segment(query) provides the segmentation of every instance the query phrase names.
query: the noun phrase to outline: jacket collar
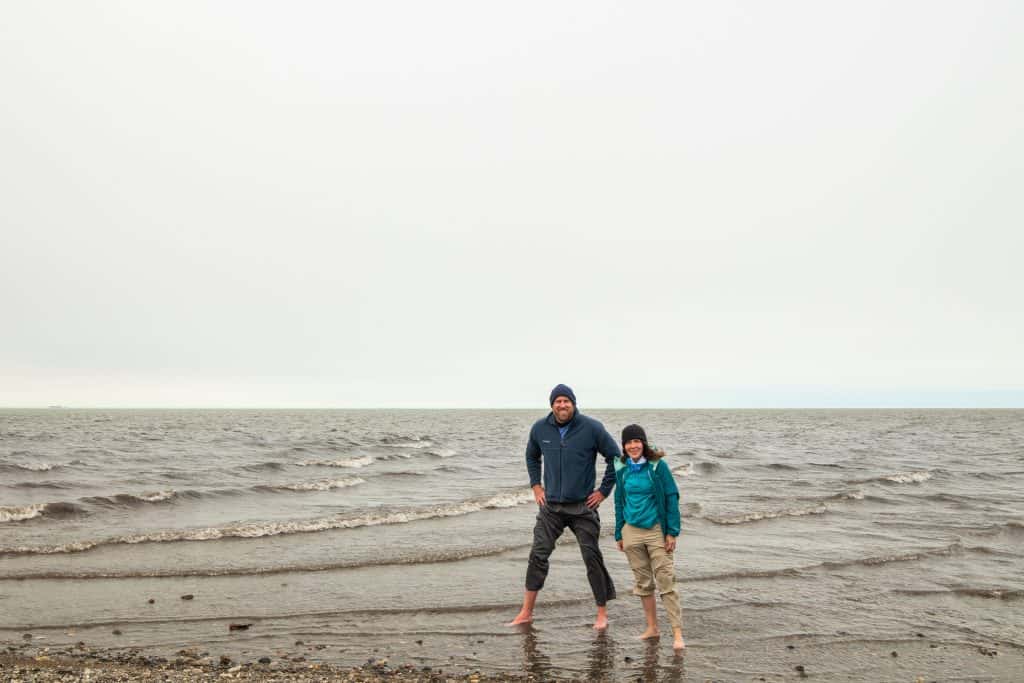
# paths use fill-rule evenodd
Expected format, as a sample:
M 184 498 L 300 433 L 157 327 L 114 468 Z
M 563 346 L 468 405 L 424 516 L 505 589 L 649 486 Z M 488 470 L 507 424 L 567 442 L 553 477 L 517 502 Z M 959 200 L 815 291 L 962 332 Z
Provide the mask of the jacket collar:
M 568 423 L 563 424 L 559 424 L 555 418 L 553 412 L 549 412 L 547 419 L 547 423 L 557 428 L 566 427 L 571 427 L 575 425 L 580 414 L 577 409 Z

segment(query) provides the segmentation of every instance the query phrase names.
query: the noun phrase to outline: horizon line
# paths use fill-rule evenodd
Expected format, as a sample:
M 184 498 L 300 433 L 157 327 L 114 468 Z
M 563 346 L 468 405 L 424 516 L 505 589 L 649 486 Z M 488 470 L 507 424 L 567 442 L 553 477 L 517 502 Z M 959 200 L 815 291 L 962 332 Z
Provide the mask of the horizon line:
M 225 405 L 220 406 L 156 405 L 122 406 L 114 405 L 28 405 L 0 406 L 0 410 L 236 410 L 240 411 L 255 410 L 285 411 L 292 410 L 328 411 L 359 410 L 372 411 L 395 410 L 470 410 L 493 411 L 520 410 L 526 411 L 545 410 L 543 406 L 533 407 L 425 406 L 263 406 Z M 580 412 L 610 410 L 694 411 L 707 410 L 1023 410 L 1024 405 L 1014 406 L 919 405 L 790 405 L 768 406 L 669 406 L 649 407 L 599 406 L 582 408 Z

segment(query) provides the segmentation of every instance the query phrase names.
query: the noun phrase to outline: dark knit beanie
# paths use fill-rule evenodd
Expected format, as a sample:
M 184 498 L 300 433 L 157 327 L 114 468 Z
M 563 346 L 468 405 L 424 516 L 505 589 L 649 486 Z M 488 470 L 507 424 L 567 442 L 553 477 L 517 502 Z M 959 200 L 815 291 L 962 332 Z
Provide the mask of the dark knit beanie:
M 568 386 L 564 384 L 559 384 L 552 389 L 549 398 L 549 405 L 552 405 L 557 397 L 562 396 L 567 397 L 575 407 L 576 405 L 576 397 L 572 389 Z
M 623 429 L 621 441 L 623 445 L 634 439 L 638 439 L 647 445 L 647 438 L 644 429 L 640 426 L 636 424 L 630 424 Z

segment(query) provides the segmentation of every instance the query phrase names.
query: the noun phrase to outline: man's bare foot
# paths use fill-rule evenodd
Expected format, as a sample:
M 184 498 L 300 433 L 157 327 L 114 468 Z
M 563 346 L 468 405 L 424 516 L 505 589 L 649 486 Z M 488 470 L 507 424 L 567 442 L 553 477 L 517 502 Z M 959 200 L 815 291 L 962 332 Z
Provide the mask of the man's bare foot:
M 533 622 L 532 612 L 526 611 L 522 611 L 511 621 L 506 625 L 511 626 L 529 623 Z
M 660 638 L 660 632 L 656 629 L 647 628 L 638 638 L 641 639 L 645 639 Z
M 526 590 L 520 612 L 517 615 L 512 621 L 506 625 L 512 626 L 531 623 L 533 620 L 533 611 L 538 595 L 538 591 L 534 590 Z
M 598 615 L 593 625 L 593 629 L 598 630 L 603 630 L 607 628 L 609 623 L 606 615 Z
M 673 649 L 678 652 L 685 649 L 685 644 L 681 635 L 682 634 L 676 634 L 674 638 Z

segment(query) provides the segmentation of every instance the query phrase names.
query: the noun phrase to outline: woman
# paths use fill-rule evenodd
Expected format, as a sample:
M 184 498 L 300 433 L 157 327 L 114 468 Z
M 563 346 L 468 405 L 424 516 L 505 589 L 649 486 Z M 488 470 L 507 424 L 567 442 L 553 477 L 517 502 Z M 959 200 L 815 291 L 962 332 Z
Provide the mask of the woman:
M 675 584 L 673 553 L 680 530 L 679 493 L 667 463 L 663 462 L 664 453 L 651 449 L 642 426 L 631 424 L 622 430 L 623 456 L 616 472 L 615 503 L 616 519 L 615 536 L 619 550 L 625 552 L 636 581 L 634 593 L 641 598 L 648 628 L 639 637 L 645 639 L 659 637 L 654 591 L 657 586 L 673 629 L 675 650 L 683 650 L 681 610 Z

